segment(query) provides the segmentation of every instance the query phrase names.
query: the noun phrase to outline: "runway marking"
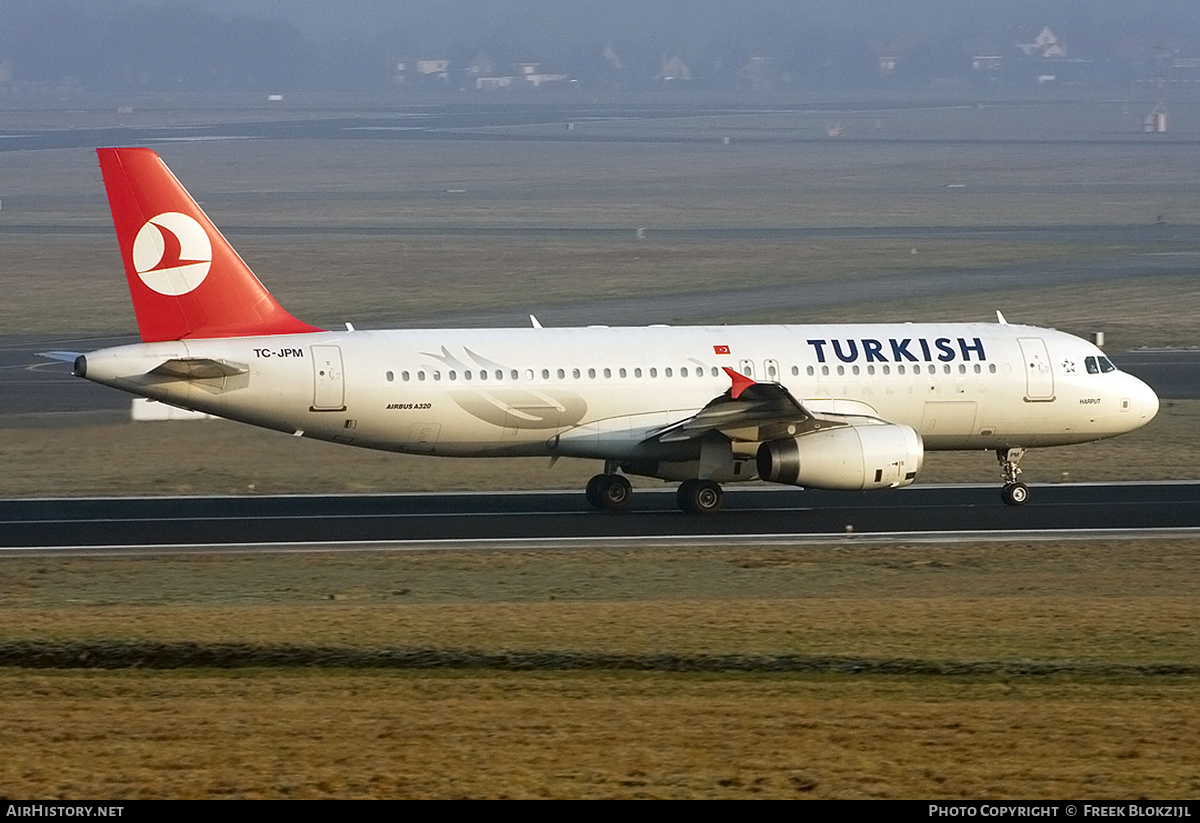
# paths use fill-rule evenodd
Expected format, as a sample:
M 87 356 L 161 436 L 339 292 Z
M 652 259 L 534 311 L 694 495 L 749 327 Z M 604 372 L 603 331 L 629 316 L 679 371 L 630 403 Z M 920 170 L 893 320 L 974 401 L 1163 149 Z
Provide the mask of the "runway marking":
M 891 543 L 896 541 L 926 543 L 953 542 L 984 543 L 1031 541 L 1118 539 L 1156 540 L 1175 538 L 1190 538 L 1200 535 L 1200 527 L 1148 529 L 1014 530 L 1008 531 L 831 533 L 817 534 L 726 534 L 714 536 L 647 535 L 545 538 L 475 538 L 413 541 L 381 540 L 321 541 L 274 543 L 119 544 L 108 546 L 68 545 L 0 548 L 0 555 L 43 552 L 50 553 L 76 552 L 92 556 L 141 554 L 228 553 L 269 553 L 273 554 L 370 551 L 381 550 L 401 552 L 472 550 L 558 550 L 565 544 L 587 544 L 597 547 L 636 549 L 629 541 L 652 544 L 644 548 L 653 549 L 663 545 L 728 548 L 730 539 L 753 539 L 755 549 L 766 546 L 787 547 L 805 544 L 832 545 Z
M 638 510 L 634 509 L 618 512 L 605 512 L 587 509 L 574 510 L 548 511 L 539 510 L 500 512 L 457 511 L 424 512 L 291 514 L 203 515 L 105 518 L 0 520 L 0 526 L 37 525 L 85 525 L 92 524 L 253 522 L 320 520 L 411 519 L 482 517 L 503 518 L 583 516 L 601 518 L 666 515 L 683 518 L 684 513 L 671 509 Z M 863 507 L 846 505 L 817 506 L 731 507 L 723 510 L 723 514 L 802 513 L 816 513 L 850 511 L 861 512 Z M 946 508 L 945 504 L 910 504 L 872 507 L 872 511 L 928 509 Z M 1082 501 L 1055 503 L 1058 508 L 1112 508 L 1112 503 Z M 1178 506 L 1180 501 L 1143 501 L 1133 504 L 1140 508 L 1148 506 Z M 995 504 L 988 502 L 960 504 L 953 508 L 996 508 Z

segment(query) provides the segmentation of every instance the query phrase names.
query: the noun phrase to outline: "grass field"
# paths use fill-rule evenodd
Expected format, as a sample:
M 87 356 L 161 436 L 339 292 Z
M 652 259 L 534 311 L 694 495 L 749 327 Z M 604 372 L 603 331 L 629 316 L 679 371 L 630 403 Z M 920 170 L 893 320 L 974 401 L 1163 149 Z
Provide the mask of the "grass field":
M 912 545 L 844 541 L 804 548 L 728 548 L 210 556 L 163 558 L 5 557 L 0 652 L 9 657 L 20 644 L 89 649 L 96 666 L 114 641 L 141 648 L 142 666 L 114 669 L 0 668 L 0 697 L 6 706 L 0 788 L 9 797 L 869 797 L 1188 798 L 1200 791 L 1200 771 L 1190 754 L 1198 743 L 1197 540 Z M 172 666 L 171 643 L 203 649 L 239 644 L 240 664 Z M 729 654 L 759 659 L 763 671 L 679 671 L 693 661 Z M 418 652 L 418 667 L 365 662 L 364 653 L 386 650 Z M 324 649 L 324 661 L 297 666 L 266 655 L 282 643 L 297 653 Z M 795 660 L 827 664 L 797 671 Z
M 11 798 L 260 797 L 698 797 L 1191 798 L 1200 794 L 1196 539 L 958 544 L 867 543 L 858 539 L 774 549 L 737 544 L 716 548 L 201 555 L 163 558 L 0 556 L 0 795 Z M 1105 330 L 1111 348 L 1195 344 L 1200 291 L 1192 271 L 1070 286 L 1048 282 L 881 301 L 874 286 L 941 273 L 1194 251 L 1186 242 L 1164 249 L 1147 225 L 1200 225 L 1200 173 L 1185 105 L 1172 108 L 1182 131 L 1165 141 L 1131 139 L 1127 104 L 964 106 L 843 116 L 847 142 L 813 140 L 830 116 L 821 112 L 650 122 L 581 123 L 571 143 L 559 125 L 526 129 L 537 141 L 240 141 L 168 143 L 157 147 L 284 305 L 311 322 L 369 326 L 474 310 L 529 311 L 635 293 L 669 306 L 670 296 L 792 284 L 859 283 L 862 291 L 840 305 L 790 305 L 752 316 L 729 316 L 716 304 L 710 322 L 990 320 L 998 308 L 1011 320 L 1086 334 Z M 434 460 L 341 448 L 220 422 L 140 424 L 9 419 L 0 428 L 0 495 L 331 492 L 580 487 L 595 467 L 583 462 Z M 0 334 L 68 337 L 135 330 L 92 152 L 5 152 L 0 195 Z M 1151 426 L 1115 441 L 1030 453 L 1024 478 L 1036 482 L 1195 477 L 1200 403 L 1166 403 Z M 809 228 L 980 228 L 974 239 L 887 236 L 758 241 L 716 231 Z M 997 482 L 991 454 L 929 455 L 922 481 Z M 3 112 L 4 128 L 35 127 L 36 114 Z M 45 115 L 78 126 L 76 113 Z

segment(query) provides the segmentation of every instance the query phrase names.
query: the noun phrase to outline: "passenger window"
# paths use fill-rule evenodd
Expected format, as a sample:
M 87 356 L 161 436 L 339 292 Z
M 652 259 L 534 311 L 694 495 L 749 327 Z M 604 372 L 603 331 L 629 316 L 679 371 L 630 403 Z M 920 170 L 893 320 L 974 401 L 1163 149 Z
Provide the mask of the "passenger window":
M 394 382 L 394 373 L 391 371 L 387 371 L 385 375 L 387 382 Z
M 664 376 L 668 378 L 673 377 L 673 373 L 672 368 L 668 367 L 664 369 Z
M 423 370 L 417 372 L 417 381 L 424 381 L 426 378 L 425 372 Z
M 640 367 L 636 367 L 634 370 L 634 377 L 637 378 L 641 378 L 642 376 L 642 371 Z
M 547 369 L 542 369 L 542 380 L 549 380 L 550 376 L 550 371 Z
M 806 372 L 808 376 L 812 376 L 815 374 L 815 370 L 813 366 L 811 366 L 811 365 L 807 367 Z
M 657 369 L 653 367 L 649 369 L 649 377 L 654 378 L 658 377 L 657 376 Z
M 557 377 L 560 381 L 561 380 L 565 378 L 565 371 L 561 368 L 557 370 Z

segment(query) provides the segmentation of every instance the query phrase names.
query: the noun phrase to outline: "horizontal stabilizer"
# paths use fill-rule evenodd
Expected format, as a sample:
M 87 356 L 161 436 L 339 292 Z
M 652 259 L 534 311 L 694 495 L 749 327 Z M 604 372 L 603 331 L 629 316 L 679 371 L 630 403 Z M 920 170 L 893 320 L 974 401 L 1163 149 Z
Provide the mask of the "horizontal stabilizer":
M 247 365 L 211 358 L 177 358 L 166 361 L 148 373 L 185 380 L 211 379 L 234 376 L 248 373 L 249 369 Z
M 77 358 L 81 356 L 80 352 L 60 351 L 50 351 L 46 352 L 39 352 L 35 354 L 37 356 L 56 361 L 74 363 Z

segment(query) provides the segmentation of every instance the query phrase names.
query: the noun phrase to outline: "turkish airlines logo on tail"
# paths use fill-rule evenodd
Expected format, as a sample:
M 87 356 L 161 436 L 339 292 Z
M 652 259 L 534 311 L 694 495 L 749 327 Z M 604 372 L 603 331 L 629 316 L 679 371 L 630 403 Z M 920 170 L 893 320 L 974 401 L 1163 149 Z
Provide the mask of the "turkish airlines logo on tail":
M 177 212 L 166 212 L 153 217 L 142 226 L 133 242 L 132 257 L 134 268 L 146 286 L 163 295 L 176 296 L 188 293 L 200 285 L 209 273 L 212 260 L 211 241 L 202 227 L 193 217 Z

